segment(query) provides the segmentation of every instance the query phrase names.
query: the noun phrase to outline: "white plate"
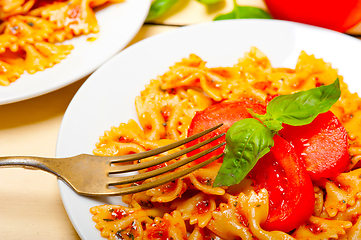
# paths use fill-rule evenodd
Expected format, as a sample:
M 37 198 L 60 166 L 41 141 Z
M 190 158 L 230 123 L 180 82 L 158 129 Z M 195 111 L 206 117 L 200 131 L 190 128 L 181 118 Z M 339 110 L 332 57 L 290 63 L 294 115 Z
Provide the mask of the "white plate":
M 72 83 L 90 74 L 98 67 L 125 47 L 135 36 L 141 27 L 148 13 L 151 2 L 151 0 L 125 0 L 124 2 L 115 4 L 102 8 L 96 12 L 96 16 L 100 29 L 99 33 L 82 36 L 66 41 L 65 44 L 71 44 L 75 47 L 68 56 L 58 64 L 51 68 L 49 68 L 31 75 L 25 72 L 18 80 L 6 87 L 0 85 L 0 105 L 19 101 L 45 94 L 63 87 Z M 95 37 L 96 41 L 86 41 L 90 37 Z
M 135 44 L 115 56 L 90 76 L 77 93 L 67 109 L 60 130 L 57 147 L 57 157 L 71 156 L 82 153 L 91 153 L 99 137 L 112 126 L 117 126 L 121 123 L 136 118 L 134 99 L 151 79 L 167 71 L 168 67 L 192 53 L 196 54 L 206 61 L 208 66 L 233 66 L 252 46 L 256 46 L 269 57 L 273 67 L 287 67 L 294 68 L 301 50 L 332 63 L 333 67 L 339 69 L 339 74 L 343 75 L 351 90 L 361 92 L 361 77 L 360 73 L 361 59 L 361 41 L 346 35 L 328 30 L 301 24 L 275 20 L 231 20 L 225 21 L 211 22 L 177 29 L 151 37 Z M 82 197 L 76 194 L 63 182 L 59 181 L 59 187 L 62 199 L 67 212 L 75 228 L 83 239 L 92 239 L 101 240 L 100 234 L 91 218 L 89 208 L 102 204 L 121 204 L 121 197 L 95 198 Z

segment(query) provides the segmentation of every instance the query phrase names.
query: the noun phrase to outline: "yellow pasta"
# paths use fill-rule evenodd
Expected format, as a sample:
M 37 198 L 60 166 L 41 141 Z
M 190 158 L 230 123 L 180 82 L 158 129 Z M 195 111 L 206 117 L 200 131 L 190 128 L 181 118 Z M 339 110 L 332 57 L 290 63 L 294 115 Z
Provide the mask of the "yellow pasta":
M 79 35 L 99 32 L 99 28 L 93 8 L 101 6 L 110 3 L 117 3 L 123 0 L 69 0 L 65 1 L 45 0 L 18 0 L 14 1 L 4 0 L 0 0 L 0 54 L 10 51 L 16 53 L 21 52 L 25 53 L 18 56 L 19 61 L 10 64 L 5 61 L 2 64 L 4 69 L 10 69 L 5 73 L 0 73 L 0 85 L 7 86 L 12 82 L 19 78 L 24 71 L 33 74 L 37 72 L 53 66 L 58 63 L 70 53 L 73 47 L 69 45 L 57 45 L 59 43 Z
M 261 239 L 268 239 L 272 240 L 281 239 L 279 240 L 294 239 L 286 233 L 278 231 L 274 231 L 270 232 L 264 230 L 260 227 L 261 223 L 265 222 L 267 218 L 268 214 L 268 195 L 266 190 L 262 189 L 257 195 L 253 190 L 247 197 L 243 192 L 238 197 L 237 202 L 233 204 L 239 209 L 238 211 L 245 217 L 248 223 L 249 228 L 256 238 Z M 225 233 L 227 230 L 225 227 Z
M 69 31 L 76 35 L 94 33 L 98 32 L 99 30 L 98 24 L 93 10 L 89 4 L 89 0 L 71 0 L 66 2 L 57 2 L 53 4 L 42 7 L 30 12 L 31 15 L 41 17 L 50 21 L 56 24 L 57 28 L 64 29 L 65 32 Z
M 358 218 L 357 222 L 353 224 L 353 226 L 347 230 L 346 234 L 341 236 L 339 239 L 342 240 L 358 240 L 361 235 L 361 218 Z
M 3 20 L 14 15 L 27 14 L 34 5 L 36 0 L 14 0 L 16 1 L 10 0 L 1 0 L 0 3 L 0 19 Z
M 25 69 L 28 73 L 32 74 L 38 71 L 42 71 L 46 68 L 51 67 L 55 64 L 60 62 L 60 60 L 64 59 L 73 47 L 70 45 L 60 45 L 58 46 L 51 43 L 43 42 L 37 42 L 32 45 L 28 44 L 23 47 L 26 53 L 25 64 Z
M 347 207 L 355 205 L 357 199 L 361 198 L 361 169 L 357 169 L 346 173 L 342 173 L 338 176 L 337 176 L 333 182 L 327 181 L 325 186 L 327 194 L 325 203 L 325 207 L 326 211 L 330 217 L 334 217 L 339 211 L 345 211 Z
M 38 41 L 42 41 L 48 37 L 54 31 L 55 25 L 48 21 L 43 19 L 29 16 L 15 16 L 10 18 L 1 25 L 0 28 L 5 35 L 11 35 L 16 37 L 17 39 L 10 48 L 13 52 L 18 51 L 18 49 L 26 44 L 30 43 L 32 44 Z
M 148 217 L 142 226 L 143 234 L 139 239 L 186 239 L 194 240 L 219 239 L 359 239 L 361 235 L 361 177 L 360 166 L 361 151 L 361 100 L 356 93 L 351 93 L 336 69 L 329 64 L 302 51 L 294 69 L 282 68 L 273 68 L 267 57 L 255 47 L 233 66 L 227 67 L 208 68 L 205 61 L 193 54 L 170 67 L 168 71 L 150 82 L 135 100 L 139 124 L 134 119 L 112 128 L 101 136 L 93 154 L 104 156 L 122 155 L 146 151 L 185 138 L 190 124 L 196 112 L 204 109 L 218 102 L 235 100 L 241 98 L 251 98 L 259 102 L 265 102 L 268 95 L 292 93 L 330 84 L 337 78 L 340 78 L 341 96 L 331 109 L 345 127 L 349 136 L 350 171 L 343 173 L 332 179 L 324 179 L 314 183 L 315 202 L 314 212 L 307 222 L 291 232 L 269 231 L 262 229 L 262 224 L 266 221 L 269 210 L 269 195 L 265 189 L 254 189 L 253 180 L 247 177 L 240 184 L 229 187 L 211 187 L 222 163 L 216 161 L 177 180 L 143 192 L 124 196 L 122 201 L 129 205 L 126 211 L 144 211 Z M 104 205 L 100 208 L 95 206 L 91 211 L 96 216 L 94 220 L 98 229 L 101 218 L 110 206 Z M 113 231 L 121 231 L 118 223 L 106 222 Z M 152 181 L 163 176 L 159 176 L 137 183 L 140 184 Z M 162 164 L 142 171 L 149 171 L 166 165 Z M 114 239 L 102 230 L 101 235 L 110 239 Z M 161 157 L 184 147 L 160 154 Z M 195 163 L 191 163 L 175 171 L 191 166 Z M 126 208 L 121 206 L 111 206 L 113 208 Z M 153 157 L 140 161 L 150 161 Z M 137 226 L 143 222 L 137 221 Z
M 172 204 L 171 208 L 175 208 L 179 212 L 180 212 L 184 220 L 189 220 L 190 225 L 198 224 L 199 227 L 202 228 L 206 227 L 212 217 L 211 213 L 216 209 L 215 197 L 211 195 L 207 195 L 201 192 L 196 195 L 190 198 L 183 201 L 176 201 Z
M 303 240 L 314 239 L 338 239 L 338 237 L 346 234 L 346 230 L 352 227 L 352 223 L 348 221 L 332 220 L 311 216 L 308 222 L 304 225 L 298 228 L 293 235 L 297 239 Z
M 119 236 L 128 236 L 129 239 L 142 239 L 143 231 L 141 224 L 143 223 L 152 222 L 145 211 L 141 209 L 131 209 L 124 207 L 118 206 L 104 205 L 92 208 L 91 211 L 93 215 L 93 220 L 97 223 L 96 227 L 101 231 L 101 235 L 110 239 L 114 240 L 119 239 Z
M 18 56 L 23 54 L 22 52 L 14 53 L 10 51 L 5 51 L 7 52 L 0 53 L 0 85 L 4 86 L 8 86 L 11 82 L 13 82 L 17 79 L 23 74 L 25 66 L 24 63 L 24 59 Z
M 182 218 L 180 212 L 174 211 L 170 214 L 166 213 L 163 218 L 156 217 L 152 224 L 146 224 L 146 228 L 143 239 L 149 239 L 147 240 L 158 239 L 173 239 L 178 240 L 187 239 L 187 232 L 184 220 Z

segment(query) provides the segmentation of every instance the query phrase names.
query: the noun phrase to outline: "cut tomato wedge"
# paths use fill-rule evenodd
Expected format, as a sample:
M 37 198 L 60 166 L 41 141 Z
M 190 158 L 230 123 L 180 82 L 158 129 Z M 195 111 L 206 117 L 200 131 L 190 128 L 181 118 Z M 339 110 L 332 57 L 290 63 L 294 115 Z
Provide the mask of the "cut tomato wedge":
M 266 222 L 261 225 L 264 229 L 271 231 L 276 230 L 288 232 L 296 228 L 308 220 L 313 212 L 315 199 L 314 196 L 313 184 L 304 166 L 298 157 L 293 147 L 286 140 L 276 134 L 274 137 L 274 145 L 266 155 L 260 159 L 250 173 L 250 177 L 254 180 L 255 190 L 257 191 L 265 187 L 269 194 L 269 214 Z
M 347 170 L 350 163 L 348 149 L 348 138 L 346 130 L 334 114 L 330 111 L 319 115 L 310 124 L 302 126 L 296 126 L 284 125 L 284 128 L 279 132 L 281 136 L 291 143 L 294 147 L 296 152 L 304 163 L 308 172 L 310 175 L 312 180 L 316 181 L 322 178 L 332 178 Z
M 214 136 L 222 133 L 226 133 L 229 128 L 236 122 L 243 119 L 248 118 L 252 118 L 251 114 L 247 110 L 247 108 L 251 108 L 256 113 L 261 114 L 265 114 L 266 110 L 266 106 L 249 99 L 243 99 L 243 100 L 219 103 L 211 106 L 202 111 L 196 112 L 188 130 L 188 136 L 191 136 L 195 134 L 203 131 L 219 124 L 223 122 L 223 126 L 212 132 L 185 145 L 189 147 L 206 140 Z M 203 147 L 193 151 L 187 154 L 188 157 L 192 156 L 196 154 L 220 143 L 225 141 L 225 137 L 222 137 L 217 140 Z M 224 147 L 218 149 L 195 161 L 197 163 L 203 162 L 213 156 L 219 155 L 224 151 Z M 219 161 L 223 161 L 221 158 Z

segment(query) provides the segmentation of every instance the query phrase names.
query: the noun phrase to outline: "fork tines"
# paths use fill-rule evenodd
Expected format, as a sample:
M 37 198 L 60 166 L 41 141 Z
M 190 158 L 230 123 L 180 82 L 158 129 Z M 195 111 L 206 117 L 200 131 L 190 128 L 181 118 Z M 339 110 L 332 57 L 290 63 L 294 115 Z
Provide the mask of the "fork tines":
M 139 174 L 128 176 L 117 176 L 111 177 L 107 186 L 113 186 L 133 183 L 137 183 L 143 180 L 148 179 L 172 171 L 193 161 L 200 158 L 217 149 L 225 145 L 224 141 L 199 153 L 187 158 L 178 161 L 161 168 Z M 150 189 L 178 179 L 218 159 L 223 156 L 223 153 L 218 155 L 183 170 L 173 172 L 153 181 L 138 185 L 131 186 L 123 188 L 122 187 L 115 189 L 108 189 L 112 194 L 110 195 L 122 195 L 134 193 Z M 126 173 L 132 172 L 161 164 L 177 158 L 194 150 L 204 146 L 220 138 L 226 134 L 222 133 L 215 136 L 190 147 L 162 157 L 153 160 L 131 165 L 113 166 L 110 169 L 109 174 Z M 115 163 L 133 161 L 138 160 L 159 154 L 175 148 L 205 135 L 213 131 L 224 124 L 220 124 L 216 126 L 179 141 L 162 147 L 138 154 L 123 156 L 119 159 L 110 160 L 110 163 Z

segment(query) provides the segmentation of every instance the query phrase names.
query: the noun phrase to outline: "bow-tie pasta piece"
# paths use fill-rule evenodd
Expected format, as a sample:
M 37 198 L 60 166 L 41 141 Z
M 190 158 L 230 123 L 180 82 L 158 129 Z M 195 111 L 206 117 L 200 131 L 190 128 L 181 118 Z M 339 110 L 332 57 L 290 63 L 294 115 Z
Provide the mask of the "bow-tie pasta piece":
M 3 20 L 11 16 L 28 13 L 30 9 L 34 6 L 35 2 L 35 0 L 0 0 L 0 20 Z
M 24 46 L 24 50 L 26 51 L 25 67 L 26 71 L 32 74 L 38 71 L 41 71 L 47 68 L 51 67 L 55 64 L 58 63 L 68 55 L 73 47 L 70 45 L 56 45 L 49 43 L 43 42 L 39 42 L 32 45 L 29 44 Z

